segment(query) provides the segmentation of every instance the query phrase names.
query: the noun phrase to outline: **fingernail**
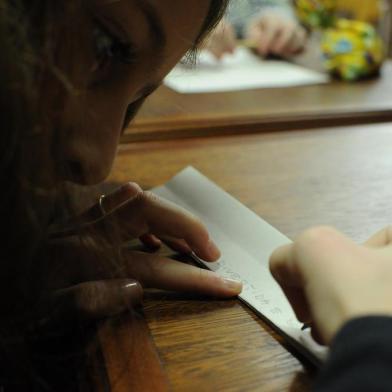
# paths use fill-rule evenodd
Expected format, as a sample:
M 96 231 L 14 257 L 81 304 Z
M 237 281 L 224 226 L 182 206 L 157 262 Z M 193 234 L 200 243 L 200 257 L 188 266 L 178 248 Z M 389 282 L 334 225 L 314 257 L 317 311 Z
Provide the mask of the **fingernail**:
M 236 280 L 225 278 L 224 277 L 223 281 L 225 288 L 226 288 L 230 291 L 231 291 L 235 294 L 240 294 L 242 290 L 243 286 L 242 282 Z
M 210 239 L 207 246 L 207 252 L 210 257 L 212 260 L 216 260 L 220 258 L 221 254 L 221 253 L 217 245 Z
M 139 282 L 135 281 L 129 281 L 123 286 L 121 288 L 122 291 L 126 300 L 126 302 L 129 306 L 133 307 L 141 305 L 143 298 L 143 290 Z

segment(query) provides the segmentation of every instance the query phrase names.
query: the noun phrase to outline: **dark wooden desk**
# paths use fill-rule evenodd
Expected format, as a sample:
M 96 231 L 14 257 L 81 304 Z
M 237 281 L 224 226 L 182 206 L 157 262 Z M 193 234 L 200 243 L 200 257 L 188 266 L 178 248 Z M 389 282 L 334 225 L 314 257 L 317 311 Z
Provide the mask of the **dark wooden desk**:
M 122 141 L 160 140 L 221 134 L 252 133 L 275 130 L 302 129 L 306 128 L 392 121 L 392 62 L 388 61 L 385 65 L 380 78 L 353 84 L 341 82 L 333 82 L 327 85 L 272 89 L 264 89 L 222 93 L 204 94 L 180 94 L 163 86 L 154 94 L 148 100 L 133 124 L 125 133 Z
M 121 147 L 114 170 L 113 180 L 123 182 L 132 179 L 149 188 L 165 182 L 185 166 L 191 164 L 291 238 L 310 226 L 320 224 L 333 225 L 359 241 L 388 224 L 392 216 L 392 124 L 322 129 L 305 131 L 275 132 L 225 137 L 128 144 Z M 108 365 L 108 371 L 113 391 L 139 390 L 144 391 L 263 391 L 280 392 L 309 391 L 314 373 L 281 344 L 279 337 L 262 321 L 236 300 L 223 301 L 157 292 L 149 294 L 145 302 L 145 316 L 148 327 L 126 318 L 121 327 L 111 326 L 101 330 L 102 349 Z M 136 347 L 140 359 L 119 372 L 115 364 L 124 363 L 125 358 L 136 358 L 123 355 L 131 347 Z M 140 339 L 140 329 L 147 337 Z M 147 339 L 150 332 L 152 340 Z

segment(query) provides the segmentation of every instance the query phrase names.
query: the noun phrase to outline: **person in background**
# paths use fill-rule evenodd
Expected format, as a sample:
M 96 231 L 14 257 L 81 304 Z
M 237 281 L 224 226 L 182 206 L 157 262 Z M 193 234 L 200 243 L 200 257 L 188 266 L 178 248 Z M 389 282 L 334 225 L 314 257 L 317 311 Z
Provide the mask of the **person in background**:
M 237 46 L 238 38 L 245 40 L 247 45 L 251 46 L 263 57 L 270 55 L 285 57 L 290 57 L 302 51 L 307 39 L 307 32 L 300 24 L 296 18 L 291 2 L 287 0 L 244 0 L 231 2 L 226 16 L 211 34 L 206 42 L 204 47 L 209 51 L 218 59 L 222 58 L 225 54 L 233 53 Z

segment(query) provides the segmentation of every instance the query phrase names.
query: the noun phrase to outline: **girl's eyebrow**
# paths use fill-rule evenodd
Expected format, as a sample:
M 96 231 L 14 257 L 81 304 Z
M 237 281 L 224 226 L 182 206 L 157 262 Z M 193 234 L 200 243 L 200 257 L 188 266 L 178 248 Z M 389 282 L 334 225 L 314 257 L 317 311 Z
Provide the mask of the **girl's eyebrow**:
M 146 19 L 147 19 L 153 46 L 157 50 L 163 51 L 167 41 L 166 33 L 161 20 L 153 5 L 147 0 L 138 0 L 134 3 L 136 3 L 138 7 L 141 11 Z M 116 3 L 123 1 L 124 0 L 103 0 L 101 5 L 108 5 Z
M 136 3 L 144 15 L 148 22 L 150 33 L 151 33 L 152 43 L 155 50 L 163 51 L 163 50 L 166 45 L 167 40 L 166 33 L 161 20 L 153 5 L 149 1 L 143 0 L 137 0 Z

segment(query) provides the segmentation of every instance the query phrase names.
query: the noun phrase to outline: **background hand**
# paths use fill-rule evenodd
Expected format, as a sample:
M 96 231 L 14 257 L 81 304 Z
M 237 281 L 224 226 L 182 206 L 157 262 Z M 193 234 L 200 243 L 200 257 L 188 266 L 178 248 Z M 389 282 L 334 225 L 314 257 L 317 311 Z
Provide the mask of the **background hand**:
M 211 52 L 217 59 L 221 59 L 225 54 L 232 54 L 236 48 L 237 45 L 236 40 L 236 35 L 233 26 L 226 20 L 224 18 L 210 34 L 207 38 L 202 48 Z
M 256 43 L 258 53 L 263 56 L 271 54 L 283 57 L 288 57 L 297 54 L 303 50 L 306 42 L 307 36 L 306 30 L 294 20 L 273 10 L 263 13 L 259 16 L 253 19 L 249 24 L 246 31 L 246 39 L 252 42 Z

